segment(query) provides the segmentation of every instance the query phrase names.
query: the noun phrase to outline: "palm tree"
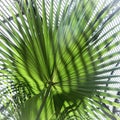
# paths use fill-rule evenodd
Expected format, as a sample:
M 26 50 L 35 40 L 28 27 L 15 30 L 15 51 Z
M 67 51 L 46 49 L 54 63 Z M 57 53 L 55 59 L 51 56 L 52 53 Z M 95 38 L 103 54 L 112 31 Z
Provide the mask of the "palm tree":
M 120 108 L 119 100 L 120 98 L 119 94 L 120 90 L 120 74 L 119 72 L 120 50 L 115 50 L 120 47 L 120 24 L 119 20 L 120 10 L 120 0 L 111 0 L 110 2 L 103 0 L 78 0 L 58 0 L 57 2 L 54 0 L 16 0 L 15 7 L 10 9 L 11 16 L 7 18 L 1 9 L 1 13 L 0 28 L 0 101 L 0 119 L 7 120 L 99 120 L 103 119 L 108 120 L 119 120 L 120 118 L 118 112 Z

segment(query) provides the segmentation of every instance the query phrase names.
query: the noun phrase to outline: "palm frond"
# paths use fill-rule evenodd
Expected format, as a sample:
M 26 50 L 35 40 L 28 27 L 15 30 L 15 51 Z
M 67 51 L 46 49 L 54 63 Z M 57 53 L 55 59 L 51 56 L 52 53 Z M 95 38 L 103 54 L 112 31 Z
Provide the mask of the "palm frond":
M 11 17 L 4 16 L 7 12 L 1 10 L 0 29 L 0 93 L 1 91 L 0 100 L 0 115 L 1 119 L 7 119 L 34 120 L 32 119 L 41 120 L 71 120 L 75 119 L 80 120 L 96 120 L 103 119 L 107 120 L 116 119 L 116 120 L 120 119 L 119 115 L 113 111 L 120 109 L 119 101 L 120 97 L 117 93 L 120 91 L 120 81 L 119 83 L 120 75 L 120 67 L 119 63 L 120 59 L 120 24 L 119 20 L 120 14 L 120 0 L 111 0 L 110 2 L 97 0 L 62 0 L 58 0 L 57 5 L 55 0 L 23 0 L 15 2 L 14 9 L 9 6 L 8 10 L 10 11 Z

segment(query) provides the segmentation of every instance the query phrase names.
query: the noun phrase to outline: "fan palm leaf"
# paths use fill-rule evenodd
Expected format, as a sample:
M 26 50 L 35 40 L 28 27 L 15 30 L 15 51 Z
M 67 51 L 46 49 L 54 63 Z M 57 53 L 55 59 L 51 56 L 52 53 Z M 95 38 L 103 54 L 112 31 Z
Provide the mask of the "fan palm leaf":
M 46 1 L 48 0 L 25 0 L 20 3 L 16 3 L 15 7 L 18 14 L 17 16 L 12 8 L 9 9 L 13 19 L 11 22 L 2 13 L 1 16 L 6 21 L 0 21 L 0 87 L 1 85 L 0 92 L 0 107 L 1 119 L 36 120 L 94 120 L 104 119 L 109 120 L 113 119 L 118 120 L 120 119 L 119 115 L 115 114 L 112 108 L 116 109 L 120 109 L 120 103 L 113 100 L 119 100 L 120 96 L 116 93 L 120 90 L 119 86 L 120 84 L 119 80 L 120 76 L 119 72 L 120 50 L 114 50 L 120 46 L 120 22 L 115 22 L 118 18 L 120 14 L 120 0 L 111 0 L 111 2 L 107 2 L 98 0 L 78 0 L 74 1 L 70 0 L 59 0 L 56 6 L 54 0 Z M 115 87 L 117 83 L 118 87 Z

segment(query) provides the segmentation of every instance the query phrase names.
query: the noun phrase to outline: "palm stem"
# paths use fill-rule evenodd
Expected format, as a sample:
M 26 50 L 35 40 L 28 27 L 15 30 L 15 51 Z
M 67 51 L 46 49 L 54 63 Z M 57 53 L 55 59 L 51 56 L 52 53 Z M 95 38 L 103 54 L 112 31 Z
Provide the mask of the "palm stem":
M 46 102 L 48 96 L 50 92 L 50 90 L 52 86 L 50 83 L 47 89 L 44 97 L 43 96 L 43 101 L 40 107 L 37 115 L 36 120 L 39 120 L 40 115 L 43 109 Z

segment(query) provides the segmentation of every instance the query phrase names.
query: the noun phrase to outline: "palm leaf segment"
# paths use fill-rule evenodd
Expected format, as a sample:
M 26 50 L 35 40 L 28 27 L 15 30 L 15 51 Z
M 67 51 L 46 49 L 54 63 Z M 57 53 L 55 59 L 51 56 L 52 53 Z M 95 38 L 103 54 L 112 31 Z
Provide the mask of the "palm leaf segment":
M 59 0 L 57 6 L 55 6 L 55 1 L 39 1 L 28 0 L 23 2 L 22 8 L 17 2 L 16 5 L 16 9 L 19 14 L 16 16 L 13 10 L 11 10 L 13 21 L 9 22 L 5 17 L 1 15 L 7 22 L 7 23 L 0 22 L 1 27 L 0 36 L 0 87 L 1 94 L 0 97 L 1 104 L 0 105 L 0 113 L 9 119 L 14 110 L 14 117 L 19 116 L 19 119 L 27 119 L 31 120 L 36 119 L 45 120 L 52 119 L 57 119 L 61 120 L 66 119 L 91 120 L 105 117 L 106 120 L 116 119 L 120 119 L 109 107 L 110 106 L 115 109 L 119 109 L 120 105 L 118 102 L 112 100 L 111 98 L 116 99 L 120 99 L 119 95 L 113 94 L 120 90 L 120 88 L 113 85 L 119 83 L 118 79 L 120 78 L 120 73 L 113 74 L 119 70 L 120 51 L 114 51 L 120 43 L 119 37 L 120 29 L 120 22 L 113 23 L 119 15 L 120 5 L 119 0 L 113 0 L 108 4 L 104 1 L 100 3 L 96 0 L 89 0 L 63 1 Z M 32 115 L 25 110 L 31 108 L 32 112 Z M 21 108 L 22 112 L 19 112 Z

